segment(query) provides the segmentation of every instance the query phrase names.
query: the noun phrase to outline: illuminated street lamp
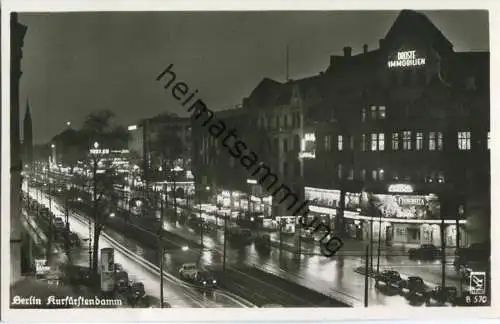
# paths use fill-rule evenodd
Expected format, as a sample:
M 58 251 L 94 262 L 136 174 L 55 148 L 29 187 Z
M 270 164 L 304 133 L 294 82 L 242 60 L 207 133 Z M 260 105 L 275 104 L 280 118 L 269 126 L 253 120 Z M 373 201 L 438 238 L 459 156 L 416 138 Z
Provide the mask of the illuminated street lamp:
M 96 140 L 96 143 L 95 141 L 93 145 L 95 149 L 98 149 L 99 148 L 99 144 Z
M 69 128 L 71 125 L 71 121 L 67 121 L 66 124 Z

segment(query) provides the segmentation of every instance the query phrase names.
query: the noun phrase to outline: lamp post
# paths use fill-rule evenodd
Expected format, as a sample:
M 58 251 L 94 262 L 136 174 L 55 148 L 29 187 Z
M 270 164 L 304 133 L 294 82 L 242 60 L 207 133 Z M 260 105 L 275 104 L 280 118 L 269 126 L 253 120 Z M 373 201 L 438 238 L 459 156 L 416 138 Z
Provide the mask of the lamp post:
M 48 240 L 47 259 L 48 261 L 51 257 L 52 252 L 53 232 L 53 225 L 52 208 L 52 204 L 51 189 L 52 179 L 48 179 L 48 186 L 49 206 L 49 211 L 48 215 L 49 219 L 49 227 Z
M 69 252 L 70 246 L 69 240 L 70 236 L 69 217 L 69 204 L 68 206 L 69 200 L 69 196 L 71 188 L 71 186 L 68 182 L 66 185 L 67 193 L 66 191 L 65 208 L 65 245 L 67 257 L 69 258 L 70 254 Z
M 381 236 L 382 226 L 381 228 L 382 220 L 382 212 L 380 211 L 378 211 L 379 217 L 378 237 L 378 241 L 377 258 L 377 265 L 376 272 L 379 273 L 380 264 L 381 246 Z
M 184 170 L 181 167 L 177 166 L 172 169 L 171 169 L 173 180 L 173 195 L 174 211 L 176 219 L 177 217 L 177 210 L 176 193 L 176 189 L 177 191 L 176 184 L 176 180 L 177 172 L 180 172 Z

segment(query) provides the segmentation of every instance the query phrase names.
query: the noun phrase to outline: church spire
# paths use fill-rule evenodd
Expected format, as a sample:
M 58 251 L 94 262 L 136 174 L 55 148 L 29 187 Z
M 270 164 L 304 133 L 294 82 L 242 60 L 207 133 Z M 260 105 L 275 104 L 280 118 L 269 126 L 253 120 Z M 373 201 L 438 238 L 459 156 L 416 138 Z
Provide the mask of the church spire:
M 31 120 L 31 114 L 30 110 L 29 99 L 27 99 L 26 106 L 26 110 L 24 119 L 26 120 L 29 119 Z

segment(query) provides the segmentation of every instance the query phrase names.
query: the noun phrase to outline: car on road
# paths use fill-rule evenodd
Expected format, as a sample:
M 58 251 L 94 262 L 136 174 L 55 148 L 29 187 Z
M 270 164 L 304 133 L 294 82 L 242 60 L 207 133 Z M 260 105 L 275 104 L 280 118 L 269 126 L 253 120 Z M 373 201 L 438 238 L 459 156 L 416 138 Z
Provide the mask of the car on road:
M 125 271 L 118 271 L 116 274 L 116 287 L 118 291 L 126 291 L 129 287 L 129 277 L 127 272 Z
M 179 275 L 181 279 L 188 280 L 195 280 L 196 275 L 200 269 L 199 268 L 196 263 L 185 263 L 180 267 L 179 271 Z
M 404 280 L 401 277 L 400 273 L 396 271 L 392 270 L 385 270 L 375 276 L 376 285 L 378 285 L 383 282 L 385 286 L 389 286 L 393 288 L 401 288 L 403 284 Z
M 408 253 L 410 259 L 431 260 L 432 260 L 440 256 L 441 252 L 442 251 L 435 246 L 431 244 L 424 244 L 417 248 L 415 248 L 409 249 Z
M 428 297 L 426 301 L 426 305 L 429 306 L 439 305 L 443 305 L 447 302 L 453 304 L 451 305 L 456 305 L 457 292 L 457 288 L 449 286 L 445 287 L 438 286 L 428 293 Z
M 255 241 L 255 245 L 256 249 L 260 252 L 269 252 L 271 248 L 271 240 L 270 235 L 266 234 L 262 235 L 260 235 L 256 237 Z
M 63 229 L 65 228 L 65 224 L 64 220 L 60 217 L 55 217 L 54 220 L 53 224 L 56 229 Z
M 406 281 L 402 281 L 401 286 L 402 291 L 409 297 L 413 299 L 426 299 L 428 294 L 427 290 L 428 288 L 421 277 L 415 276 L 410 276 Z
M 81 244 L 80 240 L 78 236 L 75 232 L 71 232 L 69 236 L 70 245 L 73 246 L 79 247 Z
M 199 285 L 200 288 L 208 290 L 215 289 L 217 286 L 217 281 L 212 273 L 208 271 L 204 270 L 202 271 L 198 271 L 196 274 L 194 279 L 196 284 Z
M 130 293 L 134 298 L 138 299 L 144 296 L 145 295 L 145 291 L 144 284 L 141 282 L 133 282 L 130 286 Z

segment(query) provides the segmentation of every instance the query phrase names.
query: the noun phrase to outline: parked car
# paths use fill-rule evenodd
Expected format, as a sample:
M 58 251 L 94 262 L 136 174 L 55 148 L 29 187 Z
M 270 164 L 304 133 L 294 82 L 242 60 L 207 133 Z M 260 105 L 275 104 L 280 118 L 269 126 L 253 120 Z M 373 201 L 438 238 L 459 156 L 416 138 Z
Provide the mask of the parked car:
M 411 249 L 408 251 L 410 260 L 411 259 L 432 260 L 440 256 L 441 252 L 442 251 L 435 246 L 431 244 L 424 244 L 419 247 L 420 248 L 415 248 Z
M 256 237 L 255 241 L 255 245 L 256 249 L 262 252 L 269 252 L 271 248 L 271 242 L 270 235 L 266 234 L 262 235 L 260 235 Z
M 141 282 L 135 282 L 130 285 L 130 292 L 133 297 L 137 299 L 138 299 L 144 296 L 145 295 L 145 291 L 144 284 Z
M 457 292 L 457 288 L 455 287 L 444 287 L 438 286 L 431 291 L 429 292 L 428 297 L 426 301 L 427 306 L 436 305 L 442 305 L 448 302 L 454 305 L 456 304 Z
M 206 289 L 210 290 L 211 289 L 215 289 L 217 286 L 217 281 L 212 273 L 208 271 L 198 271 L 195 276 L 195 281 L 202 289 Z
M 375 276 L 376 283 L 377 285 L 381 282 L 385 284 L 384 285 L 393 287 L 394 288 L 401 288 L 404 282 L 399 272 L 392 270 L 386 270 L 381 273 Z
M 199 269 L 196 263 L 185 263 L 180 267 L 179 272 L 181 279 L 188 280 L 194 280 L 197 273 L 198 273 Z
M 426 287 L 426 286 L 422 278 L 417 276 L 410 276 L 406 281 L 402 281 L 401 284 L 400 288 L 402 288 L 404 292 L 411 292 L 409 293 L 416 292 L 420 292 L 425 291 Z
M 129 287 L 129 280 L 128 273 L 125 271 L 118 271 L 116 274 L 116 286 L 118 291 L 126 291 Z

